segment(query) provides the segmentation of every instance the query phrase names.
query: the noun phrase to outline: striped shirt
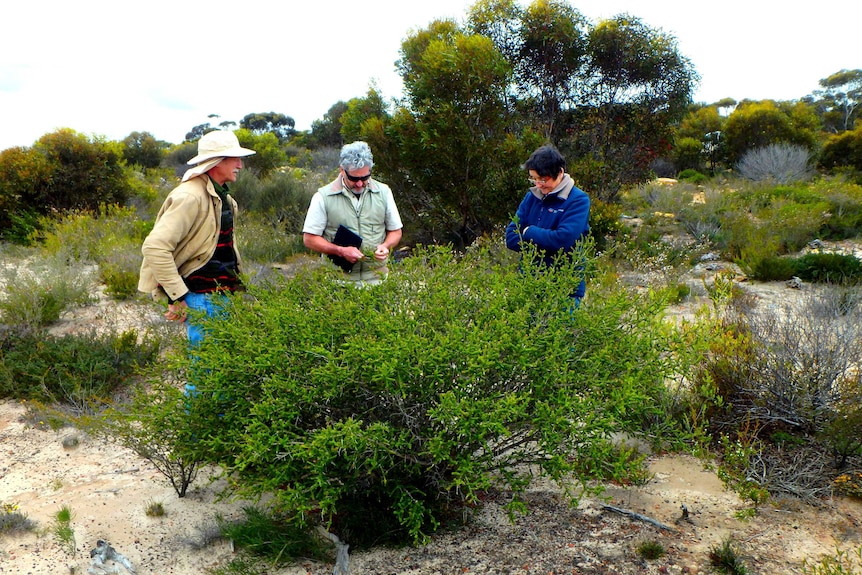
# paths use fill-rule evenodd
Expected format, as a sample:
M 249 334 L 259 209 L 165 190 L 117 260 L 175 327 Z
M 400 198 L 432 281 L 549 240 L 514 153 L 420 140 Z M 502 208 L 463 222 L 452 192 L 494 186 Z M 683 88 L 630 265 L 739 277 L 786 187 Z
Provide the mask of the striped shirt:
M 241 288 L 241 282 L 238 276 L 239 271 L 236 253 L 234 249 L 234 215 L 226 198 L 228 191 L 227 186 L 223 186 L 213 181 L 214 188 L 222 200 L 222 207 L 219 237 L 215 251 L 211 259 L 203 266 L 184 279 L 189 291 L 200 293 L 208 293 L 218 291 L 235 291 Z

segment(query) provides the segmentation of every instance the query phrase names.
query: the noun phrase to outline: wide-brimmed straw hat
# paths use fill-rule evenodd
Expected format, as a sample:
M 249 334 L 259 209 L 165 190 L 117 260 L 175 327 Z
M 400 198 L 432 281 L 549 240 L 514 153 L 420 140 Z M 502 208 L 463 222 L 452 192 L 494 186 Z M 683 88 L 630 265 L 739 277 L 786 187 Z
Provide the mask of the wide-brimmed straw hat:
M 182 181 L 186 181 L 191 178 L 205 173 L 215 166 L 225 157 L 244 157 L 255 154 L 255 151 L 241 147 L 235 133 L 228 131 L 217 130 L 203 134 L 198 143 L 198 154 L 186 163 L 195 166 L 187 170 L 183 176 Z
M 196 165 L 215 158 L 232 157 L 244 157 L 255 154 L 255 151 L 241 147 L 237 138 L 233 132 L 220 130 L 216 130 L 203 135 L 198 142 L 198 154 L 187 162 L 190 165 Z

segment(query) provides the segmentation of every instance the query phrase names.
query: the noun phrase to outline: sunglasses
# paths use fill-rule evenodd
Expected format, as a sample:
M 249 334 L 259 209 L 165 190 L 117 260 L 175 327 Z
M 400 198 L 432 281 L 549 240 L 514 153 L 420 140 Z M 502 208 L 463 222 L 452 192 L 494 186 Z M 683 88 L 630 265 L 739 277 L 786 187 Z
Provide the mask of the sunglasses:
M 371 178 L 371 174 L 364 176 L 352 176 L 344 169 L 344 174 L 347 179 L 352 182 L 355 183 L 360 181 L 365 182 Z

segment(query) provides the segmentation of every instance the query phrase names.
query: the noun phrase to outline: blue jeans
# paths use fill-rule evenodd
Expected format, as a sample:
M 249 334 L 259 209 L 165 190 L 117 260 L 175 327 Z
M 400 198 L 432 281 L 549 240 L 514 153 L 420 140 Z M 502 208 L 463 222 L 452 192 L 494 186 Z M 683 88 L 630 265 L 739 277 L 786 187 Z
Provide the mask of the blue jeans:
M 201 293 L 189 292 L 184 299 L 189 309 L 199 312 L 205 312 L 205 316 L 190 317 L 186 320 L 187 326 L 187 336 L 191 353 L 190 359 L 193 365 L 196 359 L 193 349 L 199 345 L 208 334 L 205 324 L 208 318 L 213 317 L 218 318 L 223 317 L 227 314 L 224 308 L 225 296 L 215 293 Z M 198 395 L 197 388 L 194 383 L 186 383 L 184 387 L 186 396 L 194 397 Z
M 204 324 L 208 317 L 224 317 L 226 313 L 224 308 L 225 296 L 215 293 L 201 293 L 189 292 L 186 296 L 184 300 L 188 307 L 192 310 L 205 312 L 206 317 L 191 318 L 187 319 L 187 335 L 190 347 L 194 347 L 200 344 L 208 332 Z

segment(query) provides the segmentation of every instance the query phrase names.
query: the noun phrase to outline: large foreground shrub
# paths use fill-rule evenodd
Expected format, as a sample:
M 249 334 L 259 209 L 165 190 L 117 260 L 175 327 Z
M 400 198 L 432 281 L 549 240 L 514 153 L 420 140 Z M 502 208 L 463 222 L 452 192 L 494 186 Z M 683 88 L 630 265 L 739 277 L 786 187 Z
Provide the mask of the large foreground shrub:
M 275 506 L 307 522 L 322 521 L 350 545 L 406 536 L 418 541 L 494 487 L 512 491 L 512 510 L 520 509 L 519 495 L 537 474 L 555 480 L 575 501 L 596 477 L 614 477 L 623 481 L 640 471 L 638 458 L 611 446 L 612 433 L 639 434 L 668 418 L 659 408 L 666 378 L 675 371 L 665 325 L 656 319 L 662 303 L 611 289 L 593 289 L 580 309 L 572 309 L 570 294 L 584 272 L 570 264 L 555 271 L 541 272 L 528 260 L 521 265 L 480 249 L 459 259 L 447 249 L 425 250 L 394 266 L 389 279 L 379 285 L 358 289 L 326 271 L 304 272 L 280 284 L 250 288 L 249 294 L 231 301 L 228 320 L 211 322 L 212 334 L 197 351 L 189 375 L 199 393 L 188 401 L 190 433 L 201 460 L 222 465 L 243 495 L 271 494 Z

